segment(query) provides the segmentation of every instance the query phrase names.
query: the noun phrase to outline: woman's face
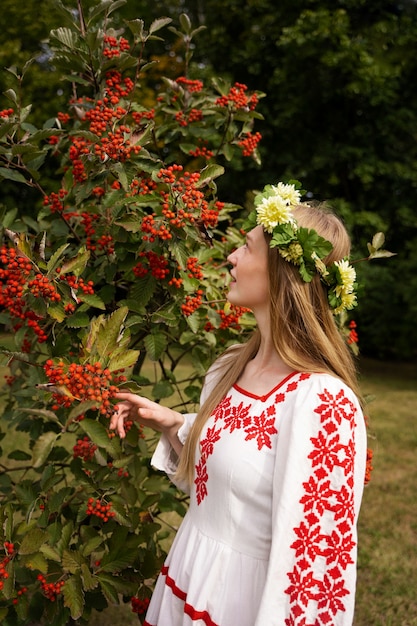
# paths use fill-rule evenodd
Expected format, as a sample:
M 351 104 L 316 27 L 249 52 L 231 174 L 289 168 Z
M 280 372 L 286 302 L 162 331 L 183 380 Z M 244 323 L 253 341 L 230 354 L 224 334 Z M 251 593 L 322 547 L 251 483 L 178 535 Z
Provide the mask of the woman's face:
M 263 308 L 268 307 L 269 299 L 268 254 L 268 246 L 264 234 L 262 226 L 257 226 L 246 235 L 246 243 L 237 249 L 228 256 L 228 260 L 233 266 L 230 272 L 232 280 L 229 286 L 229 290 L 227 298 L 230 303 L 238 306 L 250 308 L 255 313 Z

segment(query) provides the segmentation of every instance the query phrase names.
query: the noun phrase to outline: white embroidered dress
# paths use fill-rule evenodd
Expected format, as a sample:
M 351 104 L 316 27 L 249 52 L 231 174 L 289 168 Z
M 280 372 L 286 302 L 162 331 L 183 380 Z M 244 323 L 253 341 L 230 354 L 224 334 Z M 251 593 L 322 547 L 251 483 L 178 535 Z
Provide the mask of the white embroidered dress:
M 353 392 L 338 379 L 329 375 L 292 373 L 267 395 L 258 398 L 235 385 L 218 406 L 203 430 L 196 459 L 195 481 L 190 496 L 190 506 L 178 532 L 156 585 L 145 621 L 145 626 L 351 626 L 353 620 L 356 571 L 357 539 L 356 526 L 363 489 L 366 461 L 366 430 L 360 406 Z M 173 455 L 162 437 L 153 459 L 154 465 L 170 474 L 174 473 Z M 184 439 L 194 416 L 189 415 L 179 435 Z

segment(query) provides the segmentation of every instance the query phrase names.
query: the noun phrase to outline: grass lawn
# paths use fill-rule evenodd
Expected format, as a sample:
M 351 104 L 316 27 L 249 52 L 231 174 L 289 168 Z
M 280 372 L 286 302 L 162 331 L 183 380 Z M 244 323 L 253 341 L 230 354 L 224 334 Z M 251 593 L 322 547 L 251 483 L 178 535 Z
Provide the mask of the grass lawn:
M 369 445 L 374 451 L 372 479 L 365 491 L 359 525 L 359 561 L 355 617 L 354 626 L 417 626 L 417 391 L 417 364 L 382 363 L 362 358 L 360 365 L 362 391 L 369 399 Z M 88 626 L 137 626 L 139 622 L 128 606 L 114 606 L 99 614 L 94 614 Z

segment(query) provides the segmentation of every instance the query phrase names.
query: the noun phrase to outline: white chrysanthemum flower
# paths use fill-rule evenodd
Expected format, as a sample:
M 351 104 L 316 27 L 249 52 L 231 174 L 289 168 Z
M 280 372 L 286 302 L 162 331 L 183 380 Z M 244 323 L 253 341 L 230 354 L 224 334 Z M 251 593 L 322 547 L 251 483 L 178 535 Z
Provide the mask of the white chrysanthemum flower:
M 342 297 L 348 294 L 352 294 L 354 288 L 354 284 L 356 280 L 356 271 L 349 263 L 345 258 L 343 260 L 335 262 L 335 265 L 338 269 L 339 273 L 342 283 L 341 285 L 337 285 L 335 290 L 337 295 Z
M 300 192 L 296 189 L 294 185 L 290 184 L 286 184 L 279 182 L 277 186 L 273 186 L 277 193 L 287 203 L 291 205 L 295 205 L 300 203 L 301 196 Z
M 257 223 L 263 226 L 267 232 L 272 233 L 274 229 L 277 225 L 293 221 L 290 206 L 284 201 L 280 195 L 274 195 L 263 199 L 261 203 L 257 207 Z

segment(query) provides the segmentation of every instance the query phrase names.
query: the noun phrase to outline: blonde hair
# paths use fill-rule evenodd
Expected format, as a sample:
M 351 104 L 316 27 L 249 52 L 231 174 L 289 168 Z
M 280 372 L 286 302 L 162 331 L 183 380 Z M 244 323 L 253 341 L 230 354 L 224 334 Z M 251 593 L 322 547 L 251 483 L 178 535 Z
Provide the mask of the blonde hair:
M 327 373 L 338 377 L 348 385 L 360 399 L 355 365 L 352 353 L 341 334 L 327 300 L 327 291 L 317 273 L 309 284 L 303 281 L 296 266 L 284 260 L 277 249 L 268 247 L 268 258 L 271 335 L 275 350 L 284 362 L 296 371 Z M 211 370 L 217 382 L 200 409 L 182 451 L 176 477 L 191 484 L 193 480 L 195 452 L 202 429 L 218 404 L 239 379 L 247 364 L 257 353 L 260 343 L 260 333 L 256 330 L 247 343 L 231 347 L 217 360 Z M 332 243 L 333 249 L 324 261 L 327 265 L 350 254 L 350 238 L 341 220 L 324 204 L 298 204 L 292 212 L 299 226 L 316 230 L 318 234 Z

